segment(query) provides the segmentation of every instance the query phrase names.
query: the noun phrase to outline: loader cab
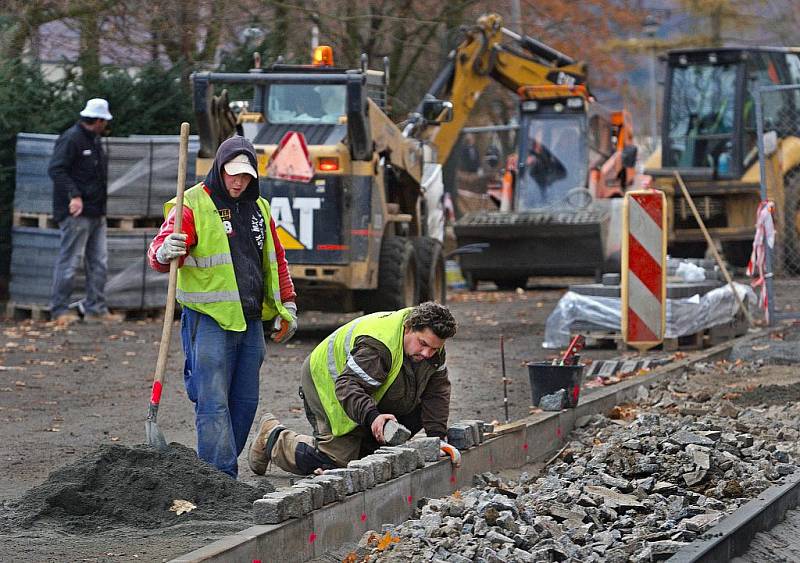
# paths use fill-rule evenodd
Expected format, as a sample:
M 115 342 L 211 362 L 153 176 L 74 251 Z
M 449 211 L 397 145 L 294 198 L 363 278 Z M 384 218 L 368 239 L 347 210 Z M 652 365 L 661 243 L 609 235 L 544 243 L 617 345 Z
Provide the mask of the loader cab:
M 755 96 L 759 88 L 784 84 L 800 84 L 800 59 L 797 50 L 776 48 L 721 48 L 670 51 L 667 56 L 667 72 L 662 133 L 662 165 L 666 168 L 678 168 L 698 175 L 732 179 L 740 178 L 748 168 L 757 163 Z M 800 109 L 800 100 L 796 93 L 787 92 L 783 95 L 782 104 L 766 108 L 765 129 L 774 130 L 787 123 L 798 123 L 786 116 L 797 116 Z M 793 132 L 778 131 L 780 137 Z
M 530 87 L 523 92 L 524 97 L 534 99 L 523 99 L 520 106 L 519 163 L 514 205 L 518 211 L 559 207 L 582 207 L 589 202 L 583 192 L 587 187 L 590 163 L 603 160 L 613 153 L 610 117 L 595 110 L 594 104 L 590 104 L 584 89 L 578 86 L 561 93 L 562 87 L 554 88 Z

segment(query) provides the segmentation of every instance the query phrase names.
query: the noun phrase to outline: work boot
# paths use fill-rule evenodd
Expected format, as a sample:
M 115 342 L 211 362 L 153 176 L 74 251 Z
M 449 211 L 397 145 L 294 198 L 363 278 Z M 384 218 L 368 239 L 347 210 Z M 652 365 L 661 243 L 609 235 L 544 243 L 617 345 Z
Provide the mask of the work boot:
M 78 322 L 80 318 L 77 313 L 71 310 L 67 310 L 66 312 L 60 314 L 56 317 L 53 320 L 57 326 L 61 327 L 65 327 L 74 323 Z
M 285 429 L 273 414 L 269 413 L 265 413 L 260 420 L 258 430 L 256 435 L 253 439 L 248 454 L 248 465 L 253 472 L 258 475 L 264 475 L 268 465 L 270 463 L 272 450 L 281 431 Z
M 108 312 L 101 314 L 86 314 L 83 318 L 84 322 L 89 323 L 96 323 L 100 322 L 107 323 L 116 323 L 124 321 L 124 316 L 121 314 L 117 314 Z

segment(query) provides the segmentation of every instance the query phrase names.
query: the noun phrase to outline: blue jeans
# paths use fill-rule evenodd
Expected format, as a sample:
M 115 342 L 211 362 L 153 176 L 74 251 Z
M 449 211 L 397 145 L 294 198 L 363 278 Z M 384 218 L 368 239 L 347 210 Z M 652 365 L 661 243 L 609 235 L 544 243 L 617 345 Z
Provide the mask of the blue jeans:
M 83 262 L 85 267 L 86 281 L 86 296 L 81 303 L 83 311 L 91 315 L 102 315 L 108 312 L 104 294 L 107 275 L 106 217 L 68 217 L 59 222 L 60 236 L 60 248 L 54 271 L 51 305 L 51 317 L 55 318 L 65 313 L 68 309 L 76 272 Z
M 181 333 L 185 356 L 184 381 L 189 398 L 195 404 L 198 454 L 200 458 L 235 478 L 238 473 L 237 459 L 243 450 L 256 413 L 259 396 L 259 371 L 265 355 L 265 342 L 261 320 L 248 320 L 246 332 L 225 331 L 209 316 L 184 307 L 182 314 Z

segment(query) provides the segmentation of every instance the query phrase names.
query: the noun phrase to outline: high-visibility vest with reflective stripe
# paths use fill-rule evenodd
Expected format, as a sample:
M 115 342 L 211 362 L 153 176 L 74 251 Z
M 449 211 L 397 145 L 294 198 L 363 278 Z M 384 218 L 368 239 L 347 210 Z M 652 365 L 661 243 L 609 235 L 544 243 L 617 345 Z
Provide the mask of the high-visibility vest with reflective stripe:
M 397 377 L 403 362 L 403 341 L 404 329 L 403 324 L 412 308 L 406 308 L 395 312 L 383 312 L 375 313 L 358 318 L 342 326 L 320 343 L 311 353 L 310 364 L 311 375 L 321 403 L 327 416 L 334 436 L 341 436 L 353 430 L 358 424 L 349 418 L 335 394 L 335 381 L 347 365 L 368 383 L 377 383 L 354 362 L 347 364 L 351 359 L 350 353 L 357 336 L 366 335 L 378 340 L 386 346 L 390 352 L 392 361 L 390 370 L 384 382 L 369 393 L 377 404 Z
M 217 209 L 201 182 L 185 192 L 184 205 L 192 210 L 197 238 L 197 243 L 190 251 L 178 273 L 176 299 L 183 306 L 211 316 L 223 329 L 242 332 L 247 329 L 238 289 L 227 234 Z M 269 320 L 278 315 L 289 321 L 292 317 L 281 302 L 275 247 L 269 223 L 271 215 L 268 203 L 259 196 L 257 203 L 266 224 L 264 245 L 262 251 L 262 267 L 264 275 L 264 300 L 262 304 L 262 320 Z M 166 218 L 175 204 L 175 198 L 164 205 L 164 214 Z

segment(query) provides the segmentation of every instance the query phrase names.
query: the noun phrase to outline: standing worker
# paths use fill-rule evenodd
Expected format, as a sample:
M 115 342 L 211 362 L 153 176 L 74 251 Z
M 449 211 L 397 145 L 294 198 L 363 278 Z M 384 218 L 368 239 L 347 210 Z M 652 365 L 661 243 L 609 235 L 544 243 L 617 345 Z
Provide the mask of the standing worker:
M 250 142 L 241 136 L 234 136 L 220 145 L 207 178 L 185 192 L 181 234 L 173 232 L 175 199 L 165 205 L 165 221 L 150 246 L 148 256 L 151 268 L 167 273 L 171 260 L 179 259 L 176 299 L 182 306 L 181 334 L 185 356 L 184 379 L 188 396 L 195 405 L 199 457 L 235 478 L 238 473 L 237 458 L 244 448 L 256 412 L 259 395 L 259 371 L 265 355 L 265 336 L 269 334 L 276 343 L 287 342 L 295 332 L 297 325 L 296 297 L 282 246 L 278 238 L 267 201 L 260 197 L 255 150 Z
M 105 288 L 107 272 L 106 212 L 107 194 L 107 160 L 102 147 L 100 138 L 112 118 L 106 99 L 96 98 L 87 101 L 85 108 L 80 113 L 80 120 L 60 135 L 56 143 L 48 171 L 53 183 L 53 216 L 60 229 L 60 250 L 55 266 L 51 303 L 51 317 L 61 326 L 79 320 L 79 314 L 86 320 L 119 320 L 118 316 L 109 314 L 105 298 Z M 76 271 L 85 258 L 86 297 L 77 304 L 77 312 L 71 309 L 69 303 Z
M 261 418 L 258 431 L 250 446 L 248 462 L 254 473 L 263 475 L 270 461 L 286 471 L 302 475 L 346 465 L 351 461 L 372 453 L 384 440 L 384 426 L 389 419 L 404 424 L 413 435 L 423 428 L 429 437 L 446 437 L 449 412 L 450 391 L 444 343 L 455 334 L 457 326 L 452 314 L 445 306 L 427 301 L 415 307 L 363 316 L 343 325 L 318 345 L 306 359 L 302 367 L 300 392 L 308 420 L 314 431 L 314 436 L 300 435 L 282 426 L 272 414 L 266 413 Z

